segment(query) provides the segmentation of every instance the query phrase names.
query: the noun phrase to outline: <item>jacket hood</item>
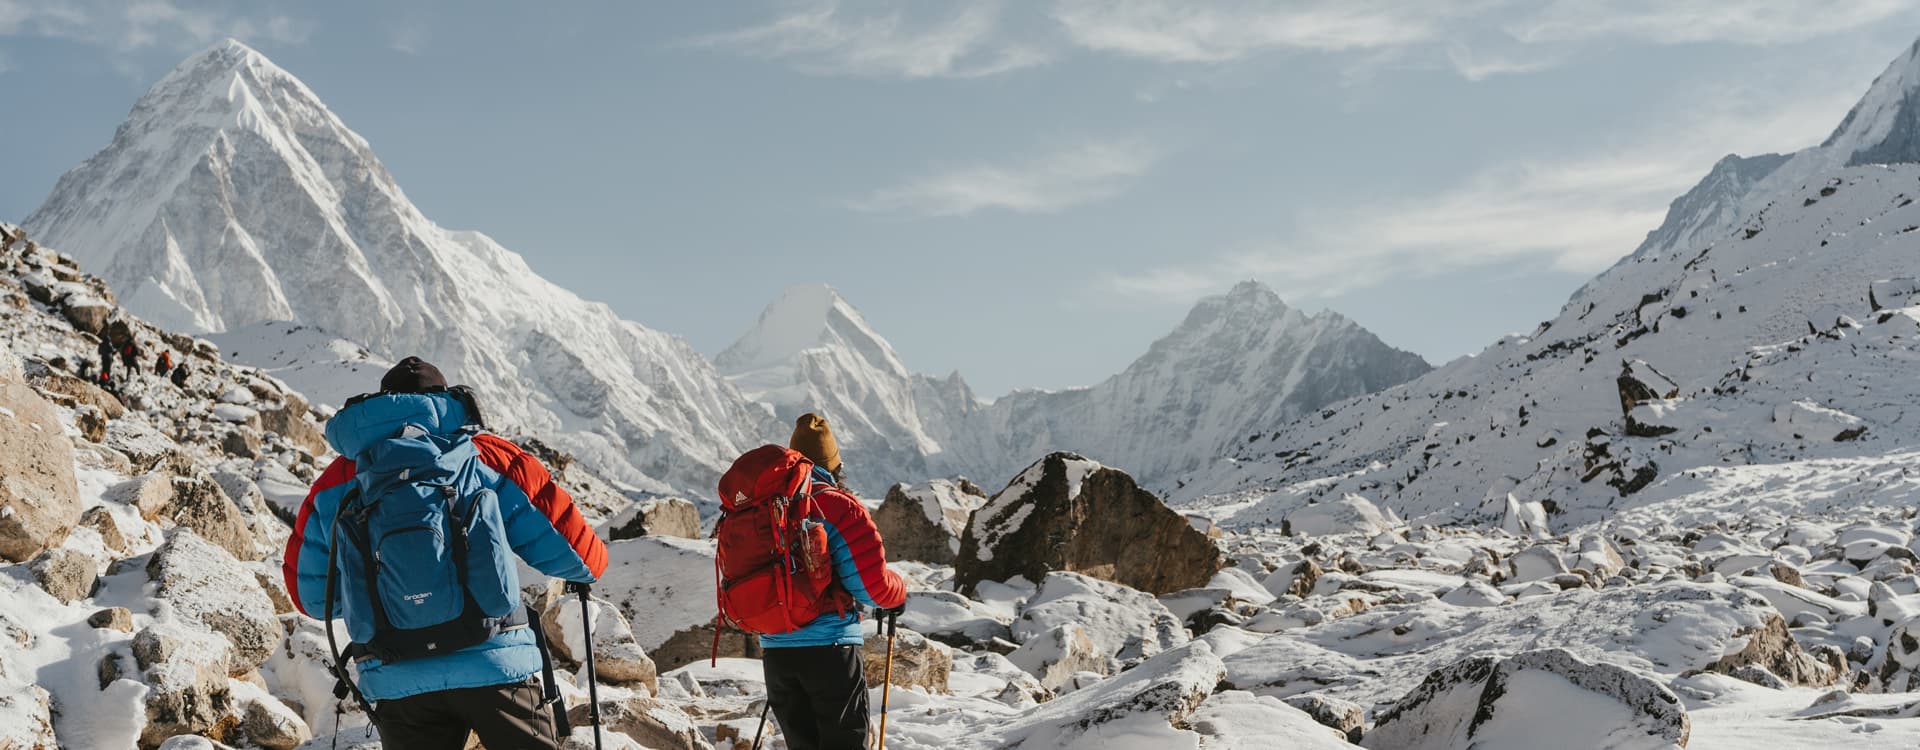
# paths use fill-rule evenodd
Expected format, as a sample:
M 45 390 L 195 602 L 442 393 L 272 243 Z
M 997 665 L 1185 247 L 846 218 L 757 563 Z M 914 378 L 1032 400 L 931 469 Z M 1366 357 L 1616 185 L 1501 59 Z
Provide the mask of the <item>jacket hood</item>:
M 395 436 L 408 425 L 416 425 L 435 435 L 445 436 L 453 434 L 469 424 L 469 418 L 466 407 L 451 394 L 443 392 L 417 394 L 384 394 L 371 397 L 342 409 L 327 422 L 325 432 L 328 443 L 341 455 L 357 460 L 364 451 L 375 443 Z

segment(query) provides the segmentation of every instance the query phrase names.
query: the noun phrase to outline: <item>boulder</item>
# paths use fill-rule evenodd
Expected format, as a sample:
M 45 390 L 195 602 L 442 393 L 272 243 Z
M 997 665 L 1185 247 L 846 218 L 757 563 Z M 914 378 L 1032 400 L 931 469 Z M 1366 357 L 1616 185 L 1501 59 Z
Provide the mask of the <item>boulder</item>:
M 192 530 L 201 538 L 218 545 L 239 560 L 261 560 L 267 552 L 257 541 L 243 512 L 216 481 L 206 476 L 176 477 L 171 480 L 172 498 L 159 516 L 173 521 L 176 525 Z
M 223 452 L 230 456 L 249 459 L 259 457 L 262 446 L 261 436 L 257 433 L 250 430 L 236 429 L 229 429 L 221 440 L 221 448 Z
M 232 669 L 230 644 L 220 637 L 182 624 L 154 623 L 133 636 L 132 650 L 143 680 L 150 688 L 146 701 L 147 721 L 140 738 L 140 748 L 150 749 L 177 735 L 196 735 L 223 741 L 231 738 L 240 720 L 233 712 L 228 676 Z
M 948 682 L 953 663 L 952 649 L 921 634 L 901 627 L 895 636 L 892 651 L 891 684 L 904 687 L 919 687 L 933 693 L 950 693 Z M 887 681 L 888 667 L 888 639 L 883 636 L 868 638 L 863 648 L 863 665 L 868 685 L 879 685 Z
M 1004 581 L 1019 575 L 1037 581 L 1053 571 L 1075 571 L 1156 594 L 1201 587 L 1223 566 L 1223 557 L 1210 539 L 1124 473 L 1072 454 L 1055 453 L 1029 467 L 970 517 L 955 564 L 955 581 L 962 593 L 971 594 L 982 581 Z
M 1350 743 L 1357 744 L 1363 739 L 1366 714 L 1364 707 L 1354 702 L 1318 694 L 1304 694 L 1287 697 L 1285 703 L 1309 715 L 1315 722 L 1337 731 Z
M 98 576 L 100 561 L 85 553 L 69 548 L 62 547 L 50 551 L 33 562 L 31 570 L 43 589 L 63 604 L 71 603 L 91 596 Z
M 304 720 L 296 713 L 279 701 L 256 698 L 242 701 L 239 730 L 249 744 L 256 745 L 267 750 L 292 750 L 312 738 L 312 731 Z
M 632 539 L 647 535 L 701 538 L 701 525 L 697 507 L 689 501 L 676 497 L 652 498 L 632 505 L 606 523 L 609 540 Z
M 126 407 L 118 398 L 88 381 L 49 369 L 29 377 L 30 384 L 51 396 L 54 401 L 74 407 L 89 406 L 96 408 L 108 419 L 120 419 L 125 415 Z
M 1269 575 L 1263 582 L 1263 586 L 1276 596 L 1286 596 L 1305 597 L 1311 594 L 1324 571 L 1313 559 L 1305 559 L 1291 565 L 1282 566 Z
M 889 560 L 909 560 L 943 565 L 952 564 L 959 551 L 969 517 L 987 499 L 963 490 L 961 485 L 951 480 L 937 479 L 923 485 L 897 484 L 890 488 L 883 503 L 873 512 L 873 519 L 884 541 Z
M 78 521 L 82 510 L 74 474 L 74 450 L 54 406 L 25 383 L 18 361 L 8 352 L 0 349 L 0 557 L 10 562 L 25 562 L 60 544 Z
M 1244 691 L 1228 690 L 1214 694 L 1186 719 L 1186 725 L 1204 738 L 1201 748 L 1257 748 L 1279 750 L 1352 750 L 1348 739 L 1339 732 L 1324 725 L 1308 712 L 1270 696 L 1259 696 Z
M 592 617 L 592 639 L 596 673 L 602 682 L 619 685 L 644 685 L 649 694 L 659 694 L 658 672 L 655 663 L 635 641 L 628 621 L 611 602 L 593 598 L 585 609 Z M 541 617 L 557 658 L 577 664 L 584 662 L 587 639 L 583 627 L 583 609 L 577 596 L 565 592 L 565 581 L 554 580 L 549 582 Z
M 258 411 L 261 429 L 277 434 L 294 445 L 316 456 L 327 454 L 330 449 L 321 430 L 309 419 L 309 406 L 298 394 L 284 393 L 279 396 L 283 401 L 283 405 L 275 408 L 263 408 Z
M 1086 671 L 1104 675 L 1110 668 L 1110 656 L 1097 647 L 1086 628 L 1076 623 L 1063 623 L 1045 632 L 1029 636 L 1022 645 L 1004 657 L 1037 679 L 1042 687 L 1049 691 L 1058 691 L 1072 682 L 1075 675 Z
M 91 334 L 98 335 L 104 331 L 114 309 L 102 300 L 81 297 L 70 299 L 63 304 L 61 312 L 76 330 Z
M 1661 373 L 1644 360 L 1632 359 L 1623 362 L 1621 373 L 1616 380 L 1623 415 L 1630 415 L 1636 405 L 1649 401 L 1671 399 L 1679 397 L 1679 387 L 1675 381 Z
M 90 627 L 115 630 L 120 632 L 133 633 L 134 627 L 131 611 L 123 607 L 112 607 L 97 611 L 88 618 L 87 622 Z
M 1282 522 L 1282 532 L 1289 535 L 1320 536 L 1342 534 L 1355 534 L 1371 536 L 1388 531 L 1399 524 L 1398 519 L 1382 511 L 1368 499 L 1358 494 L 1348 493 L 1339 499 L 1319 502 L 1301 507 L 1286 515 Z
M 1365 747 L 1410 750 L 1472 747 L 1490 750 L 1545 747 L 1640 748 L 1686 746 L 1691 722 L 1679 699 L 1661 682 L 1616 665 L 1587 663 L 1563 649 L 1543 649 L 1504 657 L 1473 657 L 1430 673 L 1418 688 L 1379 714 L 1375 725 L 1362 740 Z
M 174 491 L 170 477 L 164 473 L 154 472 L 130 479 L 108 488 L 105 494 L 106 499 L 132 507 L 146 520 L 156 520 L 166 511 L 174 496 Z
M 146 572 L 157 585 L 157 595 L 169 601 L 175 614 L 189 623 L 201 625 L 228 639 L 232 647 L 231 665 L 235 676 L 254 670 L 273 652 L 284 636 L 269 596 L 261 589 L 254 575 L 224 550 L 184 528 L 175 530 L 149 561 Z
M 653 750 L 712 750 L 712 746 L 704 737 L 692 718 L 675 705 L 646 696 L 635 696 L 621 700 L 602 700 L 599 705 L 603 728 L 628 736 L 644 747 Z M 577 727 L 590 726 L 592 706 L 584 703 L 568 710 L 568 718 Z
M 1010 624 L 988 606 L 949 591 L 910 591 L 907 596 L 906 611 L 901 618 L 901 625 L 935 640 L 957 648 L 978 648 L 996 639 L 1011 639 Z
M 1084 627 L 1096 650 L 1109 660 L 1104 669 L 1091 670 L 1108 674 L 1186 643 L 1190 637 L 1182 621 L 1153 596 L 1130 588 L 1075 573 L 1062 572 L 1048 575 L 1011 627 L 1015 641 L 1023 643 L 1047 633 L 1064 624 L 1076 624 Z
M 1806 652 L 1792 636 L 1783 618 L 1776 614 L 1767 619 L 1763 627 L 1745 633 L 1746 645 L 1707 666 L 1704 670 L 1739 677 L 1738 670 L 1750 667 L 1761 668 L 1791 685 L 1811 687 L 1823 687 L 1832 685 L 1842 676 L 1839 672 L 1818 658 Z
M 1184 726 L 1220 684 L 1226 670 L 1207 642 L 1197 641 L 1153 657 L 1122 674 L 1072 692 L 987 728 L 976 738 L 980 747 L 1032 749 L 1097 746 L 1078 741 L 1100 737 L 1104 726 L 1123 723 L 1134 727 L 1153 726 L 1171 732 L 1170 726 Z M 1189 746 L 1198 746 L 1198 737 L 1188 732 Z

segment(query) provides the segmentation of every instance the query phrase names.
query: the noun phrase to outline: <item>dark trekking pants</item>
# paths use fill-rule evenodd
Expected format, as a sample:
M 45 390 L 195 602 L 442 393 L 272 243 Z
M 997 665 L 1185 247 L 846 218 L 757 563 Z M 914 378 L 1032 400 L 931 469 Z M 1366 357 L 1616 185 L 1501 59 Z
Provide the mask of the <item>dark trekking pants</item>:
M 867 688 L 862 665 L 861 647 L 848 645 L 765 649 L 762 659 L 770 706 L 790 750 L 862 750 L 867 747 L 869 710 Z
M 547 750 L 559 747 L 551 707 L 542 704 L 542 686 L 536 679 L 494 686 L 449 690 L 378 702 L 376 727 L 386 750 L 463 750 L 470 731 L 477 734 L 482 745 L 490 750 Z

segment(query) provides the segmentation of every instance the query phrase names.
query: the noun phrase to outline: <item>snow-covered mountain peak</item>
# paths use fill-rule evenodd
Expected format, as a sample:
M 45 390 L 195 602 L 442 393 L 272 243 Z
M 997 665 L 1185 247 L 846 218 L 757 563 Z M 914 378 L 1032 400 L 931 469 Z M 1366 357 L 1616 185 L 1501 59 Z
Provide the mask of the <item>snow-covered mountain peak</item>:
M 1920 87 L 1920 41 L 1916 41 L 1878 76 L 1869 89 L 1819 149 L 1830 153 L 1835 161 L 1831 166 L 1920 162 Z
M 824 284 L 798 284 L 790 286 L 764 310 L 754 326 L 715 359 L 716 366 L 729 375 L 764 368 L 786 362 L 806 350 L 823 347 L 839 347 L 855 353 L 877 369 L 901 376 L 910 374 L 890 345 L 851 303 L 832 287 Z
M 38 237 L 79 257 L 109 281 L 125 305 L 149 320 L 193 332 L 249 331 L 272 321 L 291 321 L 364 346 L 380 359 L 420 355 L 487 396 L 497 426 L 547 435 L 610 477 L 646 488 L 704 488 L 738 451 L 769 433 L 766 416 L 754 409 L 685 341 L 633 324 L 537 275 L 520 256 L 479 232 L 448 230 L 429 220 L 406 198 L 365 139 L 354 133 L 300 80 L 243 44 L 225 41 L 187 59 L 141 98 L 108 146 L 62 178 L 49 198 L 26 222 Z

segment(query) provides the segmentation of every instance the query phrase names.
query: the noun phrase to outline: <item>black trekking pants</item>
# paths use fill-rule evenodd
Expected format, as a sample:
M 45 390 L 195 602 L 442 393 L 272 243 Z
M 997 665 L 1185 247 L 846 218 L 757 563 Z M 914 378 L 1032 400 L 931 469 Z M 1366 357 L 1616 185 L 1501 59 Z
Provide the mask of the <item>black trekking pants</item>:
M 551 707 L 541 703 L 543 690 L 537 679 L 494 686 L 448 690 L 377 702 L 375 725 L 386 750 L 464 750 L 470 731 L 477 735 L 482 745 L 490 750 L 551 750 L 559 747 Z
M 848 645 L 788 648 L 766 648 L 762 658 L 769 703 L 790 750 L 864 750 L 867 746 L 869 710 L 867 687 L 862 664 L 861 647 Z

